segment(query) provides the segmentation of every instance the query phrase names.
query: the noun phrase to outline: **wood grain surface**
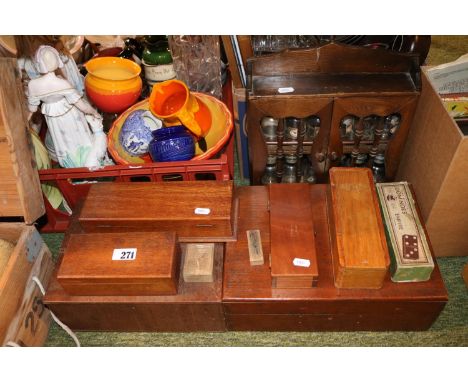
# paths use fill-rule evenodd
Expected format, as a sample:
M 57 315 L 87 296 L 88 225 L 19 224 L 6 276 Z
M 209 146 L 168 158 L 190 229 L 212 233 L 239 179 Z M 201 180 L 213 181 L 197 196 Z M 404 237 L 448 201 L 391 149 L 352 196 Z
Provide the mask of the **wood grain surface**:
M 179 279 L 178 296 L 72 296 L 67 294 L 53 276 L 45 300 L 49 307 L 66 323 L 75 330 L 130 331 L 182 331 L 259 330 L 291 331 L 332 330 L 424 330 L 429 328 L 444 307 L 448 297 L 437 265 L 428 282 L 407 284 L 393 283 L 387 275 L 382 289 L 374 290 L 352 289 L 338 289 L 334 285 L 328 225 L 326 185 L 310 186 L 310 196 L 313 204 L 318 266 L 320 278 L 317 288 L 297 289 L 273 289 L 268 258 L 263 265 L 251 266 L 246 235 L 239 235 L 237 242 L 227 242 L 223 273 L 223 245 L 216 243 L 213 283 L 184 283 L 183 278 Z M 239 202 L 238 232 L 257 229 L 261 232 L 264 257 L 270 252 L 270 240 L 268 198 L 268 188 L 263 186 L 237 188 L 236 192 Z M 72 222 L 72 232 L 82 232 L 81 228 Z M 63 246 L 67 244 L 67 233 Z
M 185 283 L 183 277 L 179 277 L 177 291 L 177 295 L 159 296 L 73 296 L 67 293 L 58 282 L 56 273 L 53 274 L 44 301 L 61 320 L 74 330 L 123 331 L 156 331 L 179 332 L 204 331 L 225 331 L 224 313 L 221 306 L 222 288 L 223 244 L 215 243 L 215 249 L 213 271 L 213 283 Z M 76 208 L 77 214 L 72 217 L 70 228 L 65 235 L 60 252 L 59 265 L 62 261 L 64 249 L 68 246 L 71 234 L 84 233 L 78 221 L 78 217 L 83 203 L 79 203 Z M 184 264 L 184 247 L 186 243 L 181 243 L 182 250 L 181 263 Z
M 332 242 L 332 253 L 334 269 L 335 285 L 340 288 L 381 288 L 390 263 L 384 228 L 371 171 L 367 168 L 335 168 L 330 169 L 330 194 L 329 207 L 331 220 L 330 229 L 330 234 Z
M 119 233 L 77 234 L 72 234 L 65 251 L 57 276 L 58 281 L 67 292 L 74 295 L 172 295 L 177 293 L 177 288 L 179 271 L 180 251 L 175 232 L 131 232 L 124 235 Z M 134 251 L 126 251 L 123 257 L 130 254 L 131 258 L 122 259 L 121 253 L 116 257 L 113 252 L 117 249 L 134 249 Z
M 51 253 L 34 227 L 18 223 L 1 223 L 0 228 L 0 237 L 16 244 L 14 251 L 11 255 L 4 272 L 0 276 L 0 345 L 5 345 L 10 341 L 22 346 L 42 346 L 47 338 L 51 318 L 49 311 L 45 308 L 41 291 L 32 278 L 37 277 L 46 289 L 54 269 Z
M 234 206 L 232 194 L 232 181 L 182 181 L 174 182 L 124 183 L 119 182 L 99 183 L 92 185 L 84 203 L 79 219 L 81 225 L 86 232 L 119 232 L 160 230 L 169 231 L 175 231 L 181 241 L 186 241 L 190 238 L 211 238 L 220 240 L 232 238 L 234 234 L 233 224 Z M 196 212 L 196 208 L 209 209 L 208 214 L 200 214 Z
M 16 60 L 9 58 L 0 58 L 0 217 L 11 216 L 24 216 L 25 222 L 31 224 L 45 213 L 42 192 L 36 165 L 33 159 L 32 145 L 29 136 L 25 100 L 21 83 L 19 78 Z
M 272 286 L 276 288 L 309 288 L 315 286 L 319 276 L 318 272 L 313 217 L 313 208 L 310 196 L 310 184 L 275 184 L 269 185 L 270 227 L 270 246 L 271 266 Z M 309 266 L 301 266 L 296 263 L 301 262 L 309 262 Z
M 243 235 L 239 235 L 238 242 L 226 243 L 226 249 L 223 282 L 223 304 L 228 330 L 320 331 L 325 330 L 339 331 L 364 330 L 427 330 L 438 316 L 448 299 L 447 293 L 437 265 L 428 282 L 405 284 L 393 283 L 387 274 L 382 288 L 374 290 L 354 289 L 337 289 L 334 284 L 328 224 L 326 185 L 312 185 L 310 189 L 310 195 L 313 205 L 313 217 L 320 279 L 316 288 L 300 289 L 277 289 L 271 287 L 271 276 L 268 262 L 260 266 L 250 266 L 247 242 Z M 240 208 L 238 232 L 253 229 L 259 229 L 262 236 L 263 251 L 266 255 L 270 250 L 269 214 L 268 209 L 268 188 L 263 186 L 237 188 Z

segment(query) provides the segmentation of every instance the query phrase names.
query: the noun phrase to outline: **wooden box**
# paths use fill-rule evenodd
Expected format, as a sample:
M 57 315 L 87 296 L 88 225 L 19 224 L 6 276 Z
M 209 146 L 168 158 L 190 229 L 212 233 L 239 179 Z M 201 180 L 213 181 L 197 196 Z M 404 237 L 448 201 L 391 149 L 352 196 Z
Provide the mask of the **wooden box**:
M 19 223 L 1 223 L 0 228 L 0 238 L 15 244 L 14 250 L 4 264 L 3 270 L 0 274 L 0 345 L 17 344 L 21 346 L 41 346 L 47 338 L 51 318 L 49 311 L 44 305 L 42 292 L 32 278 L 36 277 L 46 289 L 47 288 L 54 266 L 50 252 L 35 228 Z
M 273 288 L 309 288 L 317 285 L 318 274 L 312 206 L 310 195 L 310 186 L 306 184 L 271 184 L 269 188 L 271 247 L 270 253 L 272 284 Z
M 339 288 L 363 288 L 376 289 L 381 288 L 389 266 L 389 257 L 382 218 L 373 180 L 372 172 L 367 168 L 333 168 L 329 170 L 330 177 L 329 196 L 328 209 L 329 207 L 330 229 L 335 285 Z
M 57 279 L 57 273 L 53 274 L 45 298 L 45 302 L 58 317 L 73 330 L 122 331 L 152 331 L 175 332 L 210 331 L 220 331 L 225 330 L 224 316 L 221 304 L 222 290 L 223 243 L 215 243 L 213 271 L 213 282 L 193 283 L 187 283 L 179 276 L 176 295 L 158 296 L 79 296 L 71 295 L 65 291 Z M 81 206 L 77 206 L 78 215 L 73 215 L 70 227 L 66 234 L 61 249 L 67 248 L 71 235 L 83 233 L 82 228 L 78 222 L 78 217 Z M 181 243 L 181 265 L 185 260 L 185 243 Z
M 237 241 L 227 243 L 224 263 L 223 302 L 227 329 L 238 331 L 356 331 L 427 330 L 438 316 L 447 302 L 447 293 L 437 263 L 428 283 L 393 283 L 387 273 L 382 289 L 339 289 L 335 287 L 334 282 L 328 223 L 326 185 L 311 185 L 309 192 L 313 207 L 313 221 L 316 234 L 315 240 L 320 279 L 316 288 L 292 289 L 282 289 L 272 288 L 270 268 L 267 262 L 262 265 L 250 266 L 247 236 L 241 233 L 248 230 L 257 229 L 261 231 L 263 253 L 269 253 L 271 236 L 269 227 L 268 190 L 267 186 L 240 187 L 236 190 L 240 205 L 238 229 L 239 233 Z
M 428 232 L 436 257 L 453 256 L 463 256 L 468 254 L 468 200 L 467 196 L 468 182 L 468 131 L 461 129 L 446 110 L 442 101 L 423 69 L 422 74 L 422 91 L 408 139 L 397 174 L 396 181 L 408 181 L 412 186 L 417 198 L 422 217 Z
M 29 136 L 25 102 L 20 80 L 18 76 L 16 60 L 8 58 L 0 58 L 0 217 L 23 216 L 26 223 L 31 224 L 39 217 L 44 214 L 45 210 L 37 168 L 32 156 L 32 146 Z
M 44 304 L 41 290 L 32 278 L 36 278 L 46 289 L 54 267 L 50 253 L 36 229 L 32 225 L 45 211 L 40 183 L 29 137 L 25 103 L 21 82 L 18 76 L 16 59 L 0 58 L 0 238 L 14 245 L 8 255 L 2 255 L 0 262 L 0 345 L 41 346 L 47 337 L 51 316 Z M 22 220 L 27 224 L 4 222 L 11 219 Z
M 378 183 L 376 186 L 384 221 L 391 261 L 390 270 L 392 281 L 399 282 L 425 281 L 429 280 L 434 267 L 430 245 L 425 233 L 424 228 L 419 218 L 417 207 L 410 188 L 408 182 Z
M 214 254 L 215 247 L 214 243 L 193 243 L 185 245 L 183 272 L 183 277 L 185 282 L 213 282 L 213 276 Z
M 124 234 L 116 233 L 94 234 L 72 234 L 64 250 L 64 254 L 57 275 L 57 279 L 67 293 L 73 295 L 94 296 L 104 296 L 115 295 L 120 296 L 173 295 L 177 293 L 178 271 L 180 255 L 175 232 L 132 232 Z
M 92 185 L 84 203 L 80 216 L 79 221 L 85 232 L 108 232 L 153 231 L 157 230 L 170 231 L 175 231 L 182 242 L 208 242 L 233 240 L 235 235 L 235 210 L 232 196 L 233 186 L 232 181 L 181 181 L 177 182 L 125 183 L 116 182 L 110 183 L 100 183 Z

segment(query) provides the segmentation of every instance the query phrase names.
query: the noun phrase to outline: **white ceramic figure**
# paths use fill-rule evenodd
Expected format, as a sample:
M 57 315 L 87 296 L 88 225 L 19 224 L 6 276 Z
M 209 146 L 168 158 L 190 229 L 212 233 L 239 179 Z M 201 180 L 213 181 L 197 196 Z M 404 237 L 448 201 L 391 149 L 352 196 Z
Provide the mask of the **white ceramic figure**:
M 55 150 L 56 159 L 62 167 L 80 167 L 85 166 L 92 169 L 99 168 L 102 164 L 106 151 L 105 145 L 106 141 L 102 126 L 102 117 L 82 96 L 68 81 L 55 75 L 54 70 L 64 67 L 57 50 L 44 44 L 36 51 L 35 64 L 41 76 L 30 80 L 28 87 L 28 99 L 30 112 L 35 112 L 40 104 L 41 111 L 45 118 Z M 86 115 L 92 116 L 91 132 Z
M 85 96 L 84 77 L 80 72 L 73 58 L 69 56 L 59 52 L 59 57 L 63 64 L 62 69 L 63 74 L 66 80 L 68 80 L 77 91 L 80 95 Z M 37 67 L 37 63 L 28 57 L 22 57 L 17 60 L 20 73 L 24 71 L 31 81 L 31 79 L 39 78 L 41 75 Z

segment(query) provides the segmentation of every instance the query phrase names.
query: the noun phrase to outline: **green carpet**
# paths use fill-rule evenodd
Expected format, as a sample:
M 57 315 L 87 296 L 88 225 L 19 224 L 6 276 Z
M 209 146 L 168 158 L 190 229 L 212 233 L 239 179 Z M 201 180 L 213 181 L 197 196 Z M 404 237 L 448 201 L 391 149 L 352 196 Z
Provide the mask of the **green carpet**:
M 82 346 L 445 346 L 468 346 L 468 291 L 461 276 L 461 271 L 464 264 L 468 262 L 468 257 L 454 257 L 437 259 L 449 294 L 449 301 L 441 314 L 430 330 L 423 332 L 234 332 L 212 333 L 139 333 L 94 332 L 77 332 Z M 59 327 L 54 323 L 51 327 L 45 346 L 74 346 L 73 340 Z M 44 239 L 56 258 L 64 234 L 45 234 Z

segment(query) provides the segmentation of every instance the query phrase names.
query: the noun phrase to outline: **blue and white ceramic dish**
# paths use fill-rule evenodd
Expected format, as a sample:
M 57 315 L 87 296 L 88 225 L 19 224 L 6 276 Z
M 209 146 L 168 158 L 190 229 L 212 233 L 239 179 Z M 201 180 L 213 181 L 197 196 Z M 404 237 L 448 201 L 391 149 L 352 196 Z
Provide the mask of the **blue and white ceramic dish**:
M 144 110 L 135 110 L 127 117 L 122 126 L 119 137 L 120 146 L 130 155 L 135 156 L 141 156 L 147 154 L 150 141 L 152 140 L 152 132 L 162 128 L 162 121 L 155 117 L 150 111 Z

